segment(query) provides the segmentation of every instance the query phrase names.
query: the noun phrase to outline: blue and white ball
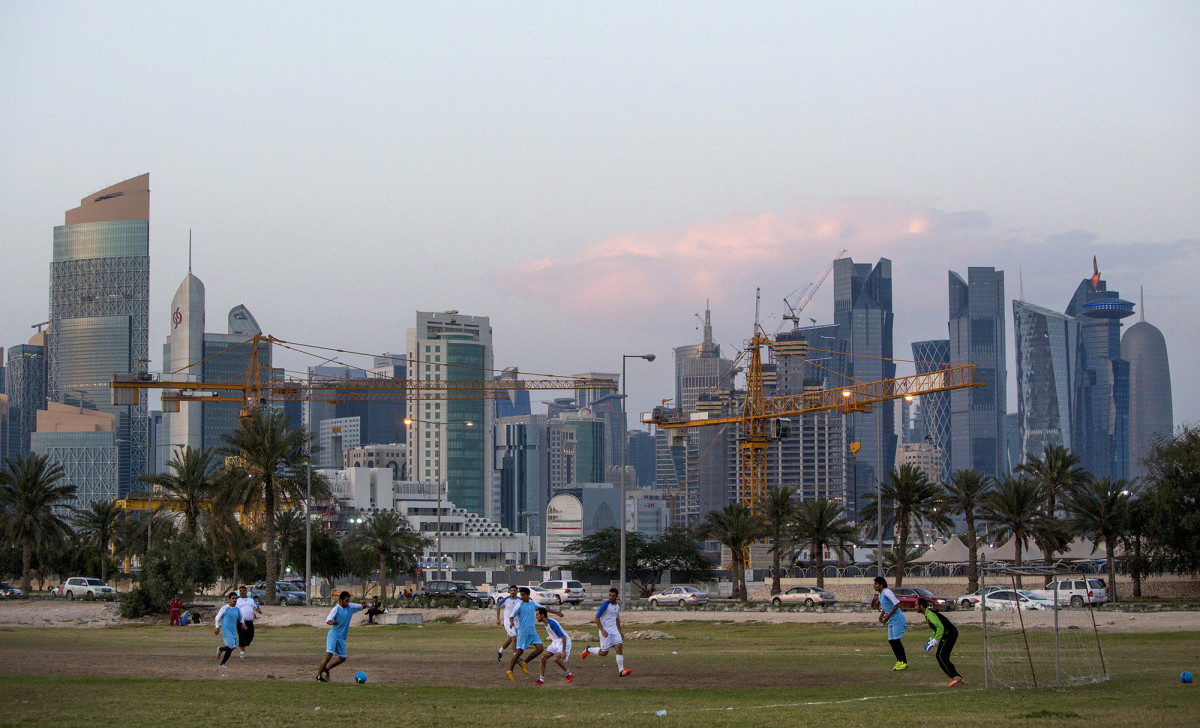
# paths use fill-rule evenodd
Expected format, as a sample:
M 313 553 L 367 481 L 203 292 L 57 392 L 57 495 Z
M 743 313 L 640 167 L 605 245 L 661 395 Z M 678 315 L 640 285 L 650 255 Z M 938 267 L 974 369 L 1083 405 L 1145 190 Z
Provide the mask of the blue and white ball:
M 1180 676 L 1180 682 L 1184 684 L 1191 684 L 1193 681 L 1193 674 L 1189 671 L 1184 671 Z
M 367 677 L 366 672 L 360 671 L 355 674 L 355 683 L 359 684 L 363 684 L 367 681 Z

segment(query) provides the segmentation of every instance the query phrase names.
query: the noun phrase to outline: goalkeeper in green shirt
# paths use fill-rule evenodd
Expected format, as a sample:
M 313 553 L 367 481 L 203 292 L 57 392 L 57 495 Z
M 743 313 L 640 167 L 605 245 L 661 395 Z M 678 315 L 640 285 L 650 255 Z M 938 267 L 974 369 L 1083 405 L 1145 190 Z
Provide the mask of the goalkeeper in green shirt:
M 927 652 L 936 648 L 936 658 L 940 667 L 947 676 L 951 678 L 949 687 L 961 686 L 964 682 L 949 658 L 958 636 L 958 632 L 956 628 L 947 617 L 937 612 L 928 599 L 922 598 L 918 600 L 918 611 L 924 615 L 934 635 L 924 647 Z

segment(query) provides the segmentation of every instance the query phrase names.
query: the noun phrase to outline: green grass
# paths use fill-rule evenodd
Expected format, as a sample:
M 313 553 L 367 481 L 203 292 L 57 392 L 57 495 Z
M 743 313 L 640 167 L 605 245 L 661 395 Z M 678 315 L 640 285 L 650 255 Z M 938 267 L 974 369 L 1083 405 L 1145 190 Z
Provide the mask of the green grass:
M 528 678 L 510 683 L 494 659 L 498 630 L 441 623 L 423 627 L 354 627 L 350 634 L 350 660 L 327 686 L 309 681 L 323 649 L 324 630 L 306 626 L 260 629 L 249 659 L 219 678 L 211 652 L 217 643 L 211 629 L 135 625 L 102 629 L 0 629 L 0 725 L 45 725 L 198 726 L 203 725 L 356 726 L 496 724 L 708 726 L 878 726 L 918 720 L 924 725 L 1090 726 L 1193 726 L 1200 711 L 1200 686 L 1181 686 L 1177 677 L 1184 668 L 1199 673 L 1198 635 L 1189 633 L 1103 635 L 1112 680 L 1103 684 L 1047 690 L 982 691 L 980 632 L 964 628 L 955 657 L 971 687 L 950 690 L 932 658 L 919 650 L 926 634 L 914 629 L 906 640 L 912 667 L 903 673 L 891 673 L 892 658 L 880 629 L 824 625 L 688 622 L 637 627 L 661 629 L 677 639 L 629 642 L 626 658 L 635 675 L 618 681 L 611 658 L 579 664 L 579 642 L 570 661 L 578 679 L 569 687 L 551 666 L 546 688 L 530 688 Z M 372 682 L 357 686 L 348 681 L 354 670 L 366 669 Z M 192 678 L 114 677 L 108 675 L 174 674 L 176 669 Z

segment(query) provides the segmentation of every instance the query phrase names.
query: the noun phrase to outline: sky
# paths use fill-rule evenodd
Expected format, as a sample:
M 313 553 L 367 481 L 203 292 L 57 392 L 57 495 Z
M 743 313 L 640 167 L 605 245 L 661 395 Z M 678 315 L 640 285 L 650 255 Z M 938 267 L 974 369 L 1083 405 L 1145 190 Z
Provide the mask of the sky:
M 219 330 L 230 307 L 245 303 L 267 333 L 287 340 L 364 352 L 402 352 L 417 309 L 490 316 L 497 364 L 536 373 L 620 372 L 623 354 L 654 353 L 656 362 L 628 361 L 629 412 L 641 412 L 674 394 L 672 348 L 700 341 L 698 314 L 710 305 L 715 336 L 728 357 L 752 336 L 756 316 L 769 335 L 781 328 L 785 297 L 819 278 L 842 249 L 857 262 L 893 261 L 896 356 L 910 357 L 910 341 L 947 337 L 947 273 L 985 265 L 1005 270 L 1006 296 L 1062 311 L 1096 259 L 1109 288 L 1136 302 L 1144 288 L 1145 317 L 1165 335 L 1173 373 L 1175 424 L 1200 422 L 1200 381 L 1189 369 L 1200 353 L 1194 314 L 1200 304 L 1200 3 L 1186 2 L 579 3 L 138 3 L 117 1 L 102 4 L 9 2 L 0 11 L 0 346 L 21 345 L 47 316 L 52 230 L 90 192 L 148 171 L 151 183 L 151 356 L 159 369 L 172 295 L 187 272 L 189 231 L 194 273 L 206 284 L 209 329 Z M 832 276 L 800 316 L 832 322 Z M 1016 411 L 1010 304 L 1007 311 L 1010 413 Z M 284 358 L 296 370 L 316 361 Z

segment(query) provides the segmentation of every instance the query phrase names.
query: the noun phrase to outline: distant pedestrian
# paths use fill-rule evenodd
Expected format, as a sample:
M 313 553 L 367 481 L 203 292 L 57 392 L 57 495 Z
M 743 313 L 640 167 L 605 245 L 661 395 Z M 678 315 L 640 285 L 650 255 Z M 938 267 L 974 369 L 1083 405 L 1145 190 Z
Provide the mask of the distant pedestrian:
M 238 596 L 236 592 L 229 592 L 227 599 L 227 604 L 221 607 L 214 620 L 215 626 L 214 634 L 222 635 L 223 645 L 217 648 L 217 656 L 220 660 L 219 666 L 224 666 L 233 650 L 237 647 L 239 627 L 241 623 L 240 611 L 236 605 Z
M 333 607 L 327 616 L 326 623 L 330 628 L 327 637 L 326 652 L 320 666 L 316 679 L 320 682 L 327 682 L 330 677 L 330 670 L 344 662 L 347 658 L 347 644 L 348 632 L 353 614 L 364 609 L 363 604 L 350 602 L 351 594 L 346 591 L 342 591 L 339 596 L 337 605 Z
M 179 593 L 176 593 L 173 599 L 170 603 L 170 626 L 178 626 L 180 622 L 180 617 L 183 610 L 183 605 Z
M 925 617 L 931 629 L 934 633 L 926 647 L 926 651 L 935 649 L 935 656 L 939 666 L 950 680 L 949 687 L 955 687 L 963 684 L 963 680 L 949 657 L 958 637 L 958 630 L 947 617 L 934 609 L 930 600 L 921 597 L 918 601 L 918 609 Z
M 374 624 L 374 617 L 384 613 L 387 611 L 382 607 L 381 599 L 377 596 L 375 597 L 373 602 L 366 611 L 368 617 L 367 624 Z
M 893 651 L 897 661 L 892 669 L 900 672 L 908 667 L 905 650 L 901 640 L 906 632 L 906 619 L 900 608 L 899 600 L 891 589 L 887 585 L 887 581 L 881 575 L 874 578 L 874 589 L 878 595 L 880 611 L 879 622 L 887 625 L 888 635 L 888 642 Z
M 246 586 L 241 586 L 236 604 L 241 614 L 242 622 L 239 628 L 239 638 L 240 658 L 244 659 L 246 655 L 245 649 L 252 643 L 254 637 L 254 623 L 255 615 L 261 615 L 262 611 L 255 599 L 247 594 Z

